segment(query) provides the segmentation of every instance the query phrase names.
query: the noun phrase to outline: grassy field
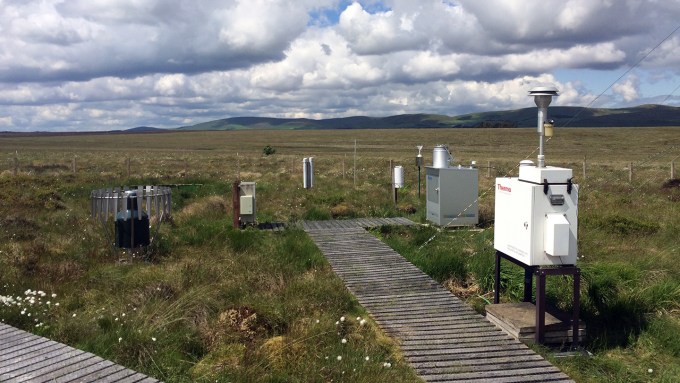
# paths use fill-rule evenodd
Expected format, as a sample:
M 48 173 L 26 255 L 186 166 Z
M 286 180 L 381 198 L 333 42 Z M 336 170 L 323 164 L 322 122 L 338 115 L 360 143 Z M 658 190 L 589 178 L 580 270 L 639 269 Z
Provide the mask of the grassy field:
M 537 138 L 533 129 L 440 130 L 409 130 L 218 132 L 0 137 L 0 320 L 84 349 L 169 382 L 214 381 L 292 381 L 405 382 L 418 381 L 391 340 L 384 335 L 343 287 L 312 242 L 299 229 L 276 233 L 231 230 L 230 186 L 235 178 L 257 182 L 258 220 L 293 222 L 297 220 L 404 215 L 423 223 L 425 198 L 418 199 L 415 145 L 424 145 L 425 163 L 430 163 L 433 144 L 448 143 L 458 164 L 476 160 L 480 168 L 480 230 L 439 231 L 431 227 L 407 229 L 381 228 L 374 233 L 482 312 L 492 286 L 494 176 L 515 175 L 518 160 L 535 157 Z M 669 181 L 671 162 L 680 156 L 680 128 L 644 129 L 562 129 L 546 146 L 547 164 L 571 167 L 581 188 L 579 211 L 579 266 L 583 269 L 582 316 L 588 327 L 587 348 L 594 356 L 553 360 L 578 382 L 680 381 L 680 265 L 680 185 Z M 111 254 L 98 223 L 89 218 L 89 193 L 97 188 L 139 184 L 173 184 L 173 220 L 162 225 L 151 262 Z M 522 270 L 508 266 L 503 275 L 503 301 L 519 300 Z M 407 186 L 400 191 L 398 207 L 391 203 L 389 162 L 405 166 Z M 568 309 L 569 282 L 549 281 L 548 301 Z M 315 189 L 302 190 L 301 158 L 315 156 Z M 266 144 L 276 149 L 276 155 L 262 156 Z M 629 182 L 629 164 L 633 163 L 633 181 Z M 581 174 L 585 157 L 588 177 Z

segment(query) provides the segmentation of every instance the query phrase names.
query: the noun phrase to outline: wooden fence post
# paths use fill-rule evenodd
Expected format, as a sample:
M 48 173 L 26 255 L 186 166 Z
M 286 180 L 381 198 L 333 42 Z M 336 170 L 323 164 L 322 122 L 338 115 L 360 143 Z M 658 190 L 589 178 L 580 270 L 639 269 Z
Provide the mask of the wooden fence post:
M 76 156 L 74 156 L 72 162 L 72 170 L 73 174 L 76 174 L 77 172 L 77 161 Z
M 393 199 L 394 195 L 393 190 L 392 190 L 394 187 L 394 177 L 392 169 L 393 167 L 393 161 L 391 158 L 389 161 L 389 165 L 390 183 L 388 190 L 389 188 L 391 198 Z
M 342 169 L 343 181 L 345 178 L 345 164 L 346 158 L 347 156 L 345 152 L 344 157 L 342 163 Z
M 353 177 L 354 178 L 353 185 L 354 189 L 356 189 L 356 163 L 357 157 L 356 159 L 357 153 L 357 140 L 355 140 L 354 143 L 354 158 Z
M 488 160 L 487 163 L 487 178 L 491 177 L 490 176 L 490 172 L 491 168 L 490 160 Z
M 127 178 L 130 178 L 131 172 L 131 161 L 129 156 L 127 157 L 126 158 L 126 164 L 127 174 Z
M 583 161 L 582 171 L 583 175 L 583 178 L 585 181 L 587 172 L 587 167 L 586 156 L 584 156 Z
M 629 164 L 629 182 L 632 182 L 633 176 L 633 164 L 631 161 Z
M 18 172 L 19 163 L 18 156 L 18 152 L 15 152 L 15 155 L 13 161 L 13 175 L 16 176 Z
M 671 179 L 675 179 L 675 168 L 674 161 L 671 161 Z

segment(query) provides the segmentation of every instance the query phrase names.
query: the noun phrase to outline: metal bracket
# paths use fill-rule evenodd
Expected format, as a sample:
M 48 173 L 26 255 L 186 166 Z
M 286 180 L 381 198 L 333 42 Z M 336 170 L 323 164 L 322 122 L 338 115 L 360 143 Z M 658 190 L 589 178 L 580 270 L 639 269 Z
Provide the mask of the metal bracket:
M 573 177 L 572 177 L 567 180 L 567 192 L 570 196 L 572 191 L 573 185 Z
M 543 191 L 545 195 L 547 195 L 549 190 L 549 184 L 547 180 L 548 179 L 544 179 L 543 186 Z

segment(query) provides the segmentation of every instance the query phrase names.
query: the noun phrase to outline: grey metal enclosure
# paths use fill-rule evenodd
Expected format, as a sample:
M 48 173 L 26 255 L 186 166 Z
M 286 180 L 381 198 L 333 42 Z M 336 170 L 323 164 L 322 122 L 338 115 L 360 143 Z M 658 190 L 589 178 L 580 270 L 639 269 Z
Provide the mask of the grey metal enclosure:
M 441 226 L 462 226 L 475 225 L 479 222 L 477 201 L 478 195 L 478 169 L 470 167 L 461 167 L 439 168 L 427 166 L 426 170 L 427 210 L 427 220 Z

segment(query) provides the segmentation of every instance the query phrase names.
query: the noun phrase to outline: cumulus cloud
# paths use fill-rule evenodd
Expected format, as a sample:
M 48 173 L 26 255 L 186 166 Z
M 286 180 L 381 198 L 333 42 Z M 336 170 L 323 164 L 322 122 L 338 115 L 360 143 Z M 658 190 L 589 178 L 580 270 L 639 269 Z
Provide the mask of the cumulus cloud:
M 616 96 L 620 96 L 624 101 L 629 102 L 637 100 L 639 97 L 639 83 L 637 77 L 633 76 L 630 76 L 622 82 L 617 83 L 612 86 L 612 91 Z
M 532 106 L 525 94 L 533 83 L 553 82 L 561 91 L 557 105 L 582 105 L 595 98 L 586 78 L 573 77 L 580 69 L 610 73 L 613 80 L 637 62 L 675 28 L 680 15 L 680 0 L 646 2 L 639 0 L 567 0 L 562 2 L 487 0 L 371 0 L 351 2 L 332 0 L 206 0 L 199 3 L 187 0 L 0 0 L 0 130 L 117 129 L 145 125 L 173 127 L 224 117 L 246 115 L 285 117 L 303 116 L 312 118 L 405 113 L 457 114 Z M 647 101 L 640 88 L 680 81 L 680 36 L 673 35 L 644 60 L 633 76 L 611 87 L 611 92 L 601 98 L 609 105 Z M 572 77 L 556 77 L 559 70 L 568 70 Z

